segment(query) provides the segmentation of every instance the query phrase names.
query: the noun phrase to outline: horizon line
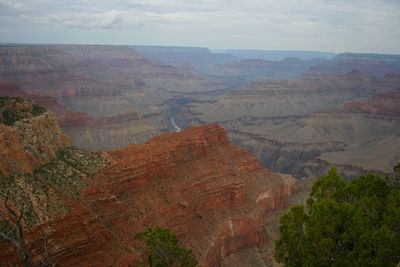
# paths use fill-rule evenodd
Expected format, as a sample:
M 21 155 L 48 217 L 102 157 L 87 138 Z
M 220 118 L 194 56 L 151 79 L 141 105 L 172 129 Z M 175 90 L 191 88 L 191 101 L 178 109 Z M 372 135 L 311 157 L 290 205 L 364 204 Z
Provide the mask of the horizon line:
M 316 50 L 308 50 L 286 49 L 282 50 L 278 49 L 242 48 L 213 48 L 204 46 L 182 45 L 177 45 L 143 44 L 115 44 L 93 43 L 50 43 L 12 42 L 0 42 L 0 46 L 64 46 L 62 45 L 69 46 L 124 46 L 133 47 L 131 46 L 150 47 L 154 47 L 177 48 L 187 48 L 208 49 L 212 53 L 216 53 L 213 50 L 217 53 L 228 53 L 229 50 L 240 51 L 268 52 L 284 52 L 319 53 L 323 53 L 335 55 L 344 54 L 355 54 L 388 55 L 394 55 L 398 56 L 400 54 L 396 53 L 388 53 L 368 52 L 364 52 L 346 51 L 336 52 Z

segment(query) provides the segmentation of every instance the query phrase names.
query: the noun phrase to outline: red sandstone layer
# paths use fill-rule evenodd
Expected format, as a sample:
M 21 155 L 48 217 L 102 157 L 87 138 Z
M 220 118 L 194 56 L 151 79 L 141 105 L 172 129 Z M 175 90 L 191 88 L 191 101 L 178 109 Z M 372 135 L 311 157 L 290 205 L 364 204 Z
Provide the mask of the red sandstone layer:
M 294 179 L 290 176 L 272 173 L 260 166 L 255 158 L 243 149 L 229 143 L 224 129 L 216 125 L 190 128 L 182 132 L 162 135 L 140 145 L 132 145 L 109 153 L 109 157 L 114 157 L 114 162 L 84 188 L 80 202 L 65 198 L 72 210 L 64 217 L 36 228 L 45 229 L 51 241 L 50 254 L 61 266 L 85 266 L 89 265 L 104 266 L 126 266 L 132 263 L 140 254 L 133 238 L 134 234 L 147 228 L 157 226 L 168 227 L 175 232 L 182 243 L 193 251 L 202 266 L 215 266 L 226 265 L 225 259 L 245 249 L 262 248 L 273 245 L 273 237 L 268 234 L 268 222 L 272 214 L 286 207 L 288 199 L 293 189 Z M 0 261 L 13 254 L 1 250 Z M 257 254 L 260 259 L 270 261 L 271 255 Z M 240 264 L 242 258 L 236 257 L 236 261 Z M 40 252 L 40 242 L 36 243 Z M 39 252 L 35 260 L 40 260 Z
M 396 116 L 400 116 L 400 88 L 399 90 L 382 93 L 372 97 L 366 101 L 360 102 L 350 101 L 344 104 L 341 110 L 345 112 L 363 113 L 381 115 Z

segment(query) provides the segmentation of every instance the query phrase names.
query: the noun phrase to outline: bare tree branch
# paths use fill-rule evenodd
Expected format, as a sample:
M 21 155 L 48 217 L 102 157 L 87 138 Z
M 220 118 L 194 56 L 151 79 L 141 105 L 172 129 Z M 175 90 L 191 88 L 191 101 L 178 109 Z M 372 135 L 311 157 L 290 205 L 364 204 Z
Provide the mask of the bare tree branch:
M 2 212 L 0 212 L 0 216 L 2 220 L 6 222 L 11 224 L 11 225 L 15 230 L 16 234 L 15 238 L 9 235 L 13 231 L 10 231 L 7 233 L 0 231 L 0 238 L 1 238 L 13 246 L 14 246 L 20 259 L 25 267 L 29 267 L 29 252 L 26 248 L 26 243 L 24 234 L 24 230 L 21 222 L 23 218 L 25 211 L 25 205 L 24 203 L 18 213 L 13 210 L 8 203 L 9 199 L 9 195 L 8 190 L 6 193 L 0 192 L 0 196 L 4 201 L 4 206 L 7 211 L 8 215 L 7 216 Z M 7 218 L 9 215 L 9 219 Z

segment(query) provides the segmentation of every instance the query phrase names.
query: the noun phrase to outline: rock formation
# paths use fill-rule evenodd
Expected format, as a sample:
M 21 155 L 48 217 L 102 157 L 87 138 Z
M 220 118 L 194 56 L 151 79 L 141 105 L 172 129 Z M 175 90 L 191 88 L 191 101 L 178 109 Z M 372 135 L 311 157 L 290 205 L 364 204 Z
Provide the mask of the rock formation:
M 186 69 L 182 69 L 169 65 L 158 64 L 141 57 L 131 48 L 127 46 L 73 45 L 13 46 L 0 46 L 0 81 L 8 86 L 17 86 L 20 94 L 12 93 L 10 94 L 27 97 L 34 100 L 43 105 L 56 114 L 62 128 L 70 134 L 72 143 L 90 150 L 113 149 L 132 143 L 140 143 L 155 135 L 174 129 L 170 122 L 170 112 L 173 108 L 174 101 L 170 101 L 183 93 L 191 94 L 195 92 L 207 91 L 212 93 L 226 89 L 226 85 L 219 81 L 209 81 L 197 76 Z M 113 123 L 109 125 L 102 123 L 109 118 L 113 118 Z M 138 114 L 138 116 L 127 116 L 127 114 Z M 122 121 L 118 122 L 118 118 L 124 117 Z M 131 117 L 131 121 L 126 120 Z
M 171 118 L 181 128 L 190 125 L 213 123 L 223 124 L 234 142 L 248 149 L 256 155 L 263 165 L 275 171 L 290 173 L 298 177 L 319 175 L 325 169 L 319 165 L 339 164 L 350 171 L 352 162 L 357 162 L 356 168 L 368 168 L 372 170 L 388 171 L 399 157 L 396 148 L 397 137 L 394 133 L 397 129 L 396 93 L 399 83 L 399 57 L 395 55 L 380 55 L 343 53 L 332 58 L 333 54 L 296 51 L 231 51 L 234 55 L 227 53 L 218 54 L 199 48 L 109 46 L 101 45 L 61 45 L 21 46 L 0 46 L 0 80 L 4 82 L 0 87 L 0 95 L 16 95 L 27 97 L 46 107 L 55 114 L 62 128 L 71 138 L 72 144 L 94 151 L 115 149 L 131 143 L 141 143 L 158 134 L 174 130 Z M 385 152 L 370 160 L 362 156 L 372 152 L 361 149 L 368 147 L 375 150 L 383 146 Z M 6 94 L 1 91 L 5 82 L 8 89 Z M 377 131 L 372 131 L 371 125 L 376 125 Z
M 130 108 L 126 113 L 122 112 L 112 116 L 108 116 L 97 118 L 92 118 L 87 113 L 76 111 L 67 107 L 54 98 L 40 93 L 28 93 L 23 91 L 17 86 L 8 83 L 0 82 L 0 95 L 9 96 L 17 96 L 31 99 L 40 105 L 51 111 L 55 114 L 60 126 L 70 137 L 72 144 L 94 151 L 105 149 L 110 149 L 124 146 L 128 143 L 141 143 L 160 132 L 139 114 Z
M 384 115 L 391 116 L 400 117 L 400 86 L 397 91 L 392 91 L 384 92 L 373 96 L 369 99 L 365 101 L 349 101 L 344 104 L 341 110 L 344 112 L 359 113 L 371 114 L 378 115 Z
M 12 102 L 17 113 L 5 116 L 1 121 L 13 122 L 0 126 L 0 188 L 10 188 L 10 200 L 15 209 L 27 202 L 30 211 L 23 217 L 28 242 L 33 244 L 32 262 L 38 265 L 45 252 L 61 266 L 129 266 L 140 256 L 140 248 L 132 236 L 146 228 L 158 226 L 172 228 L 182 244 L 191 248 L 202 266 L 269 266 L 272 262 L 272 247 L 278 233 L 277 228 L 280 213 L 289 205 L 303 201 L 311 183 L 310 179 L 295 181 L 292 176 L 272 172 L 262 167 L 293 174 L 298 178 L 318 176 L 334 164 L 348 175 L 367 170 L 388 172 L 399 159 L 400 151 L 398 95 L 399 74 L 385 74 L 397 70 L 397 57 L 369 55 L 341 55 L 327 61 L 287 59 L 277 62 L 214 55 L 207 50 L 187 49 L 187 55 L 199 63 L 192 66 L 176 66 L 187 61 L 182 58 L 174 61 L 175 50 L 160 51 L 160 58 L 178 65 L 164 65 L 146 60 L 128 46 L 89 46 L 58 45 L 54 46 L 0 46 L 0 95 L 26 97 L 47 108 L 56 115 L 39 109 L 31 102 Z M 0 242 L 0 261 L 12 265 L 19 262 L 11 248 Z M 190 125 L 204 125 L 151 138 L 172 129 L 171 118 L 181 128 Z M 112 151 L 92 153 L 72 146 L 58 126 L 55 117 L 63 131 L 71 137 L 72 144 L 95 151 L 106 150 Z M 278 80 L 303 74 L 309 66 L 313 66 L 306 75 L 292 80 Z M 44 251 L 44 236 L 49 241 L 48 252 Z M 244 148 L 252 152 L 261 163 L 251 156 Z M 146 47 L 141 54 L 154 51 Z
M 279 61 L 270 61 L 257 58 L 251 59 L 244 59 L 237 62 L 216 65 L 212 68 L 208 68 L 208 73 L 211 75 L 234 77 L 250 82 L 258 80 L 273 79 L 281 80 L 286 79 L 291 79 L 299 77 L 305 73 L 310 67 L 320 64 L 324 60 L 320 59 L 301 60 L 297 58 L 285 58 Z
M 35 169 L 49 162 L 54 159 L 58 151 L 69 145 L 69 140 L 61 131 L 54 116 L 48 112 L 34 114 L 34 104 L 30 101 L 5 97 L 0 97 L 0 117 L 4 122 L 4 117 L 9 116 L 10 110 L 14 111 L 16 116 L 15 121 L 13 119 L 12 125 L 6 125 L 0 122 L 0 177 L 4 177 L 10 175 L 18 173 L 30 173 Z M 24 116 L 17 116 L 21 114 Z
M 192 108 L 193 113 L 201 113 L 199 119 L 205 122 L 233 120 L 247 116 L 258 117 L 276 117 L 299 116 L 307 115 L 313 112 L 327 110 L 335 108 L 339 106 L 347 100 L 369 95 L 375 87 L 377 83 L 373 77 L 364 75 L 357 72 L 353 72 L 343 75 L 312 75 L 296 80 L 289 80 L 277 81 L 273 80 L 252 82 L 244 90 L 227 94 L 221 101 L 199 108 Z
M 363 73 L 367 73 L 372 74 L 378 77 L 382 77 L 389 74 L 399 73 L 400 69 L 400 56 L 398 55 L 372 54 L 362 53 L 341 53 L 336 56 L 330 60 L 324 62 L 318 65 L 311 67 L 309 71 L 310 73 L 314 73 L 337 74 L 349 72 L 353 70 L 357 70 Z
M 383 172 L 391 172 L 394 165 L 399 159 L 399 129 L 398 96 L 399 76 L 394 74 L 378 79 L 371 75 L 366 75 L 356 70 L 345 74 L 335 75 L 307 75 L 301 79 L 277 81 L 275 80 L 252 82 L 242 91 L 229 93 L 219 101 L 209 102 L 193 101 L 188 105 L 187 112 L 181 119 L 189 124 L 202 124 L 214 122 L 221 124 L 227 129 L 231 140 L 252 152 L 264 166 L 268 166 L 272 170 L 291 174 L 297 177 L 313 177 L 321 175 L 332 165 L 339 165 L 341 170 L 345 171 L 344 175 L 350 176 L 356 172 L 364 170 Z
M 161 135 L 143 144 L 132 145 L 106 153 L 94 154 L 70 147 L 66 142 L 53 147 L 52 156 L 46 161 L 42 161 L 30 168 L 8 171 L 1 181 L 3 186 L 11 187 L 13 204 L 18 207 L 23 199 L 28 199 L 30 210 L 25 219 L 28 240 L 35 247 L 30 260 L 37 265 L 43 257 L 43 236 L 46 237 L 48 248 L 46 252 L 51 260 L 61 266 L 85 266 L 89 265 L 104 266 L 126 266 L 134 263 L 141 253 L 133 237 L 135 233 L 150 227 L 160 226 L 172 229 L 182 243 L 193 251 L 202 266 L 232 266 L 231 264 L 248 264 L 247 254 L 253 255 L 252 266 L 263 266 L 271 263 L 273 241 L 276 237 L 276 228 L 278 215 L 292 201 L 290 197 L 296 190 L 294 177 L 271 172 L 259 165 L 256 159 L 243 149 L 229 143 L 226 131 L 216 124 L 198 127 L 191 127 L 181 132 Z M 53 116 L 47 112 L 28 120 L 25 124 L 37 125 L 36 135 L 44 135 L 36 138 L 50 138 L 48 144 L 58 144 L 58 140 L 48 135 L 46 131 L 58 132 L 54 117 L 51 125 L 35 124 L 35 120 L 49 120 Z M 0 261 L 15 265 L 18 261 L 13 250 L 4 243 L 0 243 Z M 15 154 L 11 154 L 11 149 L 8 145 L 5 150 L 10 160 Z M 9 132 L 14 126 L 0 125 Z M 28 153 L 29 148 L 21 146 L 23 152 Z M 27 125 L 24 129 L 35 128 Z

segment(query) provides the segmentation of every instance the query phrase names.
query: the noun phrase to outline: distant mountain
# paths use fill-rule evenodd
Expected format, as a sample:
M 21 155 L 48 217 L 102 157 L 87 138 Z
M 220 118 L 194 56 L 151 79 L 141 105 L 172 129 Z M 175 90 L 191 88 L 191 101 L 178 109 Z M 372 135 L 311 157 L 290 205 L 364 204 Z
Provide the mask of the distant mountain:
M 230 49 L 225 51 L 225 53 L 243 58 L 250 59 L 260 59 L 276 61 L 280 61 L 286 58 L 294 57 L 302 60 L 315 59 L 313 58 L 332 59 L 336 54 L 328 52 L 306 51 L 287 51 L 281 50 L 283 51 L 277 50 L 256 50 L 234 49 Z
M 208 48 L 194 47 L 185 47 L 163 46 L 130 46 L 136 51 L 143 57 L 148 59 L 152 61 L 159 62 L 165 64 L 179 65 L 186 64 L 200 65 L 209 64 L 220 64 L 233 62 L 241 60 L 238 56 L 236 56 L 224 53 L 212 53 Z
M 345 74 L 314 74 L 291 80 L 260 80 L 249 83 L 243 90 L 229 93 L 217 102 L 192 102 L 188 107 L 187 118 L 188 124 L 217 123 L 224 126 L 228 130 L 231 141 L 247 149 L 257 156 L 261 163 L 273 171 L 289 173 L 298 177 L 315 177 L 320 175 L 333 165 L 340 167 L 347 177 L 365 170 L 371 171 L 390 172 L 395 163 L 399 160 L 400 142 L 399 96 L 398 92 L 400 76 L 387 75 L 381 80 L 358 71 L 353 71 Z
M 303 75 L 312 67 L 322 63 L 326 59 L 315 59 L 301 60 L 297 58 L 286 58 L 280 61 L 273 61 L 261 59 L 244 59 L 236 62 L 223 64 L 217 64 L 208 68 L 208 73 L 211 75 L 217 75 L 221 77 L 233 77 L 240 78 L 248 82 L 255 80 L 272 79 L 280 80 L 297 78 Z
M 379 54 L 357 53 L 341 53 L 336 56 L 330 60 L 324 62 L 318 65 L 312 67 L 309 72 L 314 73 L 322 73 L 327 74 L 329 73 L 342 74 L 350 71 L 357 70 L 364 73 L 372 74 L 378 77 L 382 77 L 386 74 L 400 73 L 400 55 Z
M 173 65 L 184 70 L 193 70 L 196 74 L 205 75 L 209 78 L 217 77 L 229 80 L 233 78 L 234 83 L 242 85 L 244 82 L 255 79 L 263 79 L 267 78 L 276 79 L 284 79 L 297 77 L 302 75 L 311 67 L 319 64 L 328 58 L 332 58 L 335 54 L 315 52 L 287 51 L 267 51 L 245 50 L 230 50 L 226 51 L 220 50 L 212 52 L 209 48 L 193 47 L 155 46 L 130 46 L 142 57 L 156 63 Z M 231 82 L 231 87 L 236 87 Z

